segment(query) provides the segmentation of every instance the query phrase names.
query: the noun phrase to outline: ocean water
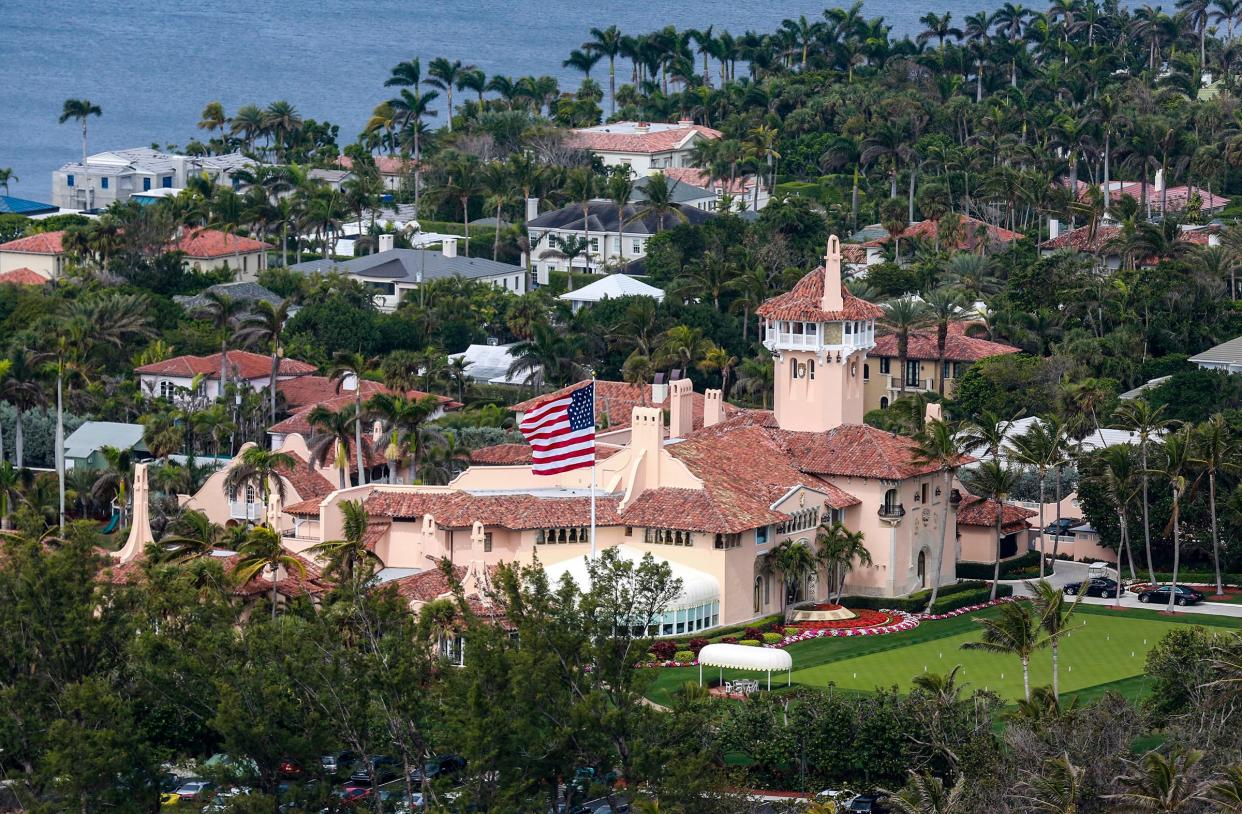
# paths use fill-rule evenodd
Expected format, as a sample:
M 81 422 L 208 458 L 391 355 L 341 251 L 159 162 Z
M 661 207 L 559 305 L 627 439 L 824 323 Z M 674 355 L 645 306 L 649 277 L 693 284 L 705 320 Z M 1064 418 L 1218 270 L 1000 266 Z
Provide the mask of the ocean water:
M 419 56 L 425 65 L 438 55 L 474 63 L 490 75 L 556 74 L 565 87 L 575 87 L 580 74 L 560 66 L 563 59 L 586 39 L 590 28 L 617 24 L 625 33 L 640 33 L 672 24 L 679 27 L 769 31 L 785 18 L 819 18 L 825 3 L 811 0 L 682 0 L 654 5 L 624 0 L 477 0 L 471 3 L 441 0 L 212 0 L 208 2 L 129 0 L 0 0 L 0 167 L 11 167 L 19 180 L 9 186 L 12 194 L 48 201 L 51 171 L 80 155 L 80 135 L 75 123 L 56 124 L 64 98 L 86 97 L 102 108 L 102 116 L 89 121 L 90 152 L 158 144 L 184 144 L 200 133 L 195 126 L 206 102 L 220 100 L 229 114 L 243 104 L 287 99 L 306 117 L 339 123 L 341 144 L 352 141 L 376 103 L 392 95 L 382 84 L 394 63 Z M 951 11 L 956 19 L 1000 0 L 949 0 L 914 6 L 895 0 L 870 0 L 863 9 L 868 16 L 883 15 L 899 34 L 921 30 L 917 19 L 930 9 Z M 606 65 L 600 64 L 592 75 L 606 85 Z

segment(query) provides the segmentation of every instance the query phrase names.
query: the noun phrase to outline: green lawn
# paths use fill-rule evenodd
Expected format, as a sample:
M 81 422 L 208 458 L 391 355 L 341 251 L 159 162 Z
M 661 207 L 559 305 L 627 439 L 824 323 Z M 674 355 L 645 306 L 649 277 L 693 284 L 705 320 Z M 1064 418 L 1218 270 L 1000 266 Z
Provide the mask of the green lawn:
M 951 619 L 924 623 L 912 631 L 873 637 L 825 638 L 799 643 L 788 648 L 794 663 L 793 686 L 825 686 L 831 683 L 847 691 L 870 691 L 880 686 L 909 690 L 912 678 L 923 671 L 945 672 L 960 664 L 959 678 L 971 688 L 989 688 L 1008 698 L 1020 697 L 1022 690 L 1021 666 L 1015 658 L 961 649 L 960 644 L 980 637 L 975 613 Z M 1061 691 L 1080 693 L 1084 702 L 1111 689 L 1132 697 L 1140 696 L 1147 688 L 1143 673 L 1146 652 L 1175 625 L 1191 624 L 1242 629 L 1242 619 L 1183 614 L 1172 618 L 1147 610 L 1116 611 L 1096 606 L 1080 606 L 1074 619 L 1078 625 L 1061 645 Z M 698 681 L 698 668 L 661 669 L 648 696 L 660 703 L 667 703 L 671 692 L 686 681 Z M 1051 671 L 1047 651 L 1037 653 L 1032 662 L 1032 686 L 1051 683 Z M 725 670 L 725 678 L 755 677 L 759 674 Z M 786 676 L 780 675 L 779 684 L 784 685 Z M 773 675 L 774 690 L 779 678 Z

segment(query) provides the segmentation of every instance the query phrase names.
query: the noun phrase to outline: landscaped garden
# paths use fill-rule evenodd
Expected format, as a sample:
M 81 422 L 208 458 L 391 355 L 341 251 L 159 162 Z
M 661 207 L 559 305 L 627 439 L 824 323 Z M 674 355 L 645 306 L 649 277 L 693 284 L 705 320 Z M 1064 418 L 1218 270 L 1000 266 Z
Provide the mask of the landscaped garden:
M 915 675 L 925 671 L 945 673 L 960 664 L 959 680 L 974 688 L 987 688 L 1010 700 L 1022 697 L 1022 674 L 1018 658 L 961 648 L 961 644 L 981 638 L 981 627 L 973 620 L 998 611 L 989 609 L 948 619 L 923 622 L 914 629 L 881 636 L 820 638 L 791 644 L 785 649 L 793 658 L 792 686 L 822 687 L 832 684 L 848 691 L 869 691 L 881 686 L 908 690 Z M 1117 611 L 1107 607 L 1080 605 L 1072 618 L 1073 631 L 1063 639 L 1060 650 L 1060 681 L 1062 693 L 1077 693 L 1085 700 L 1111 689 L 1133 698 L 1143 695 L 1147 681 L 1143 676 L 1146 653 L 1172 628 L 1189 624 L 1225 628 L 1242 628 L 1242 619 L 1186 613 L 1168 617 L 1156 611 L 1138 610 Z M 660 668 L 648 696 L 657 703 L 668 703 L 674 690 L 687 681 L 698 682 L 698 667 Z M 1048 655 L 1040 651 L 1031 660 L 1031 685 L 1048 684 L 1051 679 Z M 753 673 L 723 670 L 725 680 L 754 677 Z M 720 670 L 708 670 L 714 680 L 720 676 Z

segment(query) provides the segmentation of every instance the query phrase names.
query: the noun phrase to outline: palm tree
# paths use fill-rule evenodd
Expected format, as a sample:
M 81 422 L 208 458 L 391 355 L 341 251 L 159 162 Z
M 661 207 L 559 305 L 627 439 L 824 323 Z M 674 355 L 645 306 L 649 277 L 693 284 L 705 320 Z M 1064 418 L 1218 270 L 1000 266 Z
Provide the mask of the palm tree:
M 271 134 L 274 139 L 277 157 L 280 162 L 284 164 L 286 151 L 291 137 L 302 125 L 302 118 L 294 106 L 286 100 L 278 100 L 271 103 L 263 112 L 263 123 L 265 130 Z
M 814 572 L 818 565 L 816 556 L 805 544 L 787 538 L 775 546 L 765 557 L 761 567 L 771 572 L 779 573 L 782 578 L 782 609 L 786 606 L 787 602 L 796 595 L 797 588 L 808 575 Z
M 923 43 L 932 38 L 936 38 L 938 42 L 938 48 L 943 51 L 946 39 L 961 39 L 963 32 L 959 29 L 951 25 L 952 14 L 947 12 L 940 16 L 932 12 L 928 13 L 919 18 L 919 22 L 924 25 L 924 30 L 917 35 L 916 42 Z
M 686 372 L 692 367 L 698 367 L 716 345 L 710 338 L 705 337 L 701 328 L 694 328 L 683 325 L 677 325 L 666 331 L 655 353 L 655 358 L 657 365 L 666 369 L 677 368 Z
M 580 379 L 586 371 L 583 339 L 579 334 L 562 332 L 545 323 L 534 325 L 531 338 L 515 345 L 510 352 L 513 360 L 505 375 L 510 378 L 521 376 L 524 384 L 535 386 L 545 384 L 559 387 Z
M 897 338 L 897 347 L 899 366 L 899 387 L 901 395 L 905 394 L 907 379 L 907 364 L 910 333 L 925 325 L 927 318 L 927 310 L 925 305 L 914 297 L 903 297 L 882 305 L 884 316 L 881 320 L 885 327 L 894 332 Z
M 1020 462 L 1035 468 L 1039 480 L 1040 498 L 1039 514 L 1040 540 L 1040 580 L 1044 578 L 1047 563 L 1045 510 L 1046 500 L 1046 480 L 1049 469 L 1058 468 L 1066 461 L 1066 438 L 1064 425 L 1057 416 L 1045 416 L 1033 421 L 1025 432 L 1011 441 L 1011 450 Z
M 1218 596 L 1223 594 L 1220 560 L 1220 541 L 1218 533 L 1216 487 L 1218 474 L 1222 472 L 1233 473 L 1239 470 L 1239 449 L 1222 414 L 1218 413 L 1196 428 L 1193 438 L 1196 456 L 1208 478 L 1213 556 L 1216 581 L 1216 592 Z
M 374 572 L 375 568 L 383 566 L 382 560 L 369 548 L 365 538 L 369 520 L 364 503 L 360 500 L 347 500 L 340 503 L 343 529 L 341 539 L 324 541 L 309 548 L 308 552 L 327 561 L 329 573 L 333 573 L 352 586 L 356 587 L 360 566 L 368 566 L 368 574 Z
M 1197 483 L 1189 480 L 1192 470 L 1201 467 L 1203 462 L 1193 456 L 1195 447 L 1191 427 L 1187 426 L 1165 437 L 1163 448 L 1165 460 L 1163 468 L 1152 472 L 1168 479 L 1172 494 L 1172 515 L 1170 521 L 1173 543 L 1173 564 L 1170 595 L 1166 610 L 1170 613 L 1174 612 L 1175 603 L 1178 598 L 1177 582 L 1180 559 L 1180 513 L 1182 500 Z
M 590 29 L 591 40 L 583 43 L 581 49 L 597 53 L 602 57 L 607 58 L 609 66 L 609 80 L 610 114 L 616 114 L 616 75 L 615 62 L 622 49 L 623 35 L 616 25 L 612 25 L 605 29 L 595 28 Z
M 387 101 L 399 121 L 401 134 L 408 134 L 412 148 L 415 176 L 415 195 L 416 207 L 420 200 L 421 156 L 421 139 L 423 119 L 436 116 L 438 112 L 431 107 L 432 102 L 440 95 L 435 91 L 423 92 L 417 88 L 413 91 L 403 88 L 396 97 Z
M 4 194 L 8 195 L 10 190 L 9 186 L 11 182 L 16 182 L 21 180 L 13 174 L 13 170 L 8 167 L 0 167 L 0 189 L 3 189 Z
M 1122 403 L 1115 413 L 1119 428 L 1126 429 L 1137 435 L 1140 456 L 1142 505 L 1142 517 L 1147 564 L 1151 585 L 1156 583 L 1151 544 L 1148 495 L 1149 473 L 1148 449 L 1153 439 L 1157 439 L 1175 423 L 1164 417 L 1164 405 L 1154 408 L 1144 399 L 1140 398 Z
M 659 172 L 647 177 L 641 189 L 641 202 L 624 222 L 646 221 L 650 216 L 655 218 L 656 233 L 661 233 L 670 218 L 682 223 L 688 222 L 688 217 L 679 204 L 675 201 L 674 192 L 679 182 L 675 181 L 670 183 L 668 177 Z
M 309 462 L 311 466 L 326 464 L 330 452 L 334 464 L 338 471 L 338 484 L 340 489 L 348 488 L 349 454 L 349 447 L 354 438 L 355 428 L 359 421 L 357 413 L 353 406 L 335 411 L 321 404 L 313 408 L 307 415 L 307 419 L 313 429 L 313 434 L 308 442 Z
M 346 383 L 352 380 L 354 393 L 354 413 L 359 419 L 354 422 L 355 438 L 355 452 L 359 485 L 365 484 L 367 480 L 363 451 L 362 402 L 362 377 L 368 366 L 368 360 L 360 353 L 337 352 L 333 357 L 332 366 L 329 371 L 329 379 L 335 383 L 335 390 L 339 394 Z
M 587 257 L 587 267 L 589 271 L 589 243 L 583 238 L 573 234 L 565 237 L 555 234 L 549 234 L 550 242 L 555 248 L 546 252 L 544 256 L 566 261 L 567 287 L 568 292 L 574 291 L 573 264 L 575 259 L 581 256 Z
M 255 304 L 253 312 L 246 321 L 246 328 L 237 335 L 239 343 L 251 344 L 270 347 L 271 353 L 271 364 L 269 380 L 270 412 L 270 421 L 275 424 L 277 408 L 277 389 L 280 361 L 283 354 L 282 342 L 283 332 L 288 322 L 292 300 L 286 299 L 276 305 L 266 300 L 260 300 Z
M 617 235 L 617 259 L 618 265 L 624 265 L 623 228 L 625 221 L 625 211 L 633 194 L 635 187 L 635 182 L 631 172 L 628 168 L 623 168 L 624 171 L 616 171 L 612 172 L 605 183 L 603 192 L 613 206 L 618 228 Z M 602 254 L 606 262 L 608 256 L 606 245 Z
M 15 410 L 14 439 L 14 462 L 19 470 L 24 466 L 24 414 L 30 410 L 46 405 L 46 399 L 40 379 L 40 356 L 29 349 L 15 345 L 0 370 L 0 401 L 8 402 Z M 3 450 L 0 446 L 0 460 L 3 460 Z
M 264 111 L 256 105 L 250 104 L 241 107 L 237 110 L 232 119 L 230 131 L 234 136 L 240 135 L 245 143 L 247 152 L 253 152 L 255 140 L 266 130 Z
M 980 463 L 979 467 L 971 472 L 971 485 L 989 495 L 996 504 L 994 573 L 991 590 L 990 601 L 996 599 L 1000 573 L 1003 521 L 1005 502 L 1018 481 L 1018 474 L 1013 468 L 998 460 L 987 460 Z
M 975 620 L 983 629 L 983 636 L 980 640 L 962 643 L 961 648 L 969 650 L 982 650 L 987 652 L 1017 656 L 1022 664 L 1025 700 L 1030 701 L 1031 695 L 1029 669 L 1030 658 L 1034 651 L 1046 645 L 1047 641 L 1041 638 L 1040 620 L 1036 617 L 1021 603 L 1003 603 L 995 617 L 982 617 Z
M 937 392 L 944 397 L 946 380 L 945 361 L 947 340 L 950 326 L 963 313 L 967 303 L 961 293 L 947 287 L 942 287 L 932 291 L 923 297 L 925 304 L 925 317 L 936 327 L 937 357 L 936 379 L 938 384 Z
M 93 208 L 92 191 L 90 181 L 90 169 L 87 162 L 88 152 L 88 121 L 91 116 L 99 117 L 102 113 L 101 108 L 87 99 L 68 99 L 64 101 L 58 123 L 63 124 L 70 120 L 76 120 L 81 126 L 82 163 L 86 178 L 87 196 L 85 208 L 89 209 Z
M 275 619 L 278 605 L 278 579 L 280 570 L 296 571 L 303 580 L 307 574 L 302 559 L 285 550 L 278 534 L 265 526 L 258 526 L 251 529 L 238 552 L 241 555 L 234 568 L 234 574 L 240 585 L 246 584 L 265 569 L 271 571 L 271 606 L 272 618 Z
M 461 208 L 464 233 L 464 255 L 470 257 L 469 204 L 471 199 L 482 195 L 485 191 L 479 160 L 472 156 L 457 156 L 451 160 L 445 169 L 446 179 L 438 192 L 441 198 L 457 201 Z
M 447 123 L 449 132 L 453 131 L 453 92 L 463 72 L 474 68 L 474 65 L 465 65 L 459 60 L 449 60 L 442 57 L 431 60 L 428 69 L 429 79 L 427 80 L 429 84 L 444 91 L 446 95 Z
M 943 494 L 951 496 L 956 471 L 966 459 L 952 428 L 943 420 L 933 420 L 925 423 L 923 430 L 916 438 L 913 458 L 920 463 L 939 467 L 944 475 Z M 951 499 L 945 499 L 940 532 L 940 541 L 934 561 L 934 574 L 926 612 L 930 613 L 938 596 L 945 551 L 950 514 L 953 508 Z
M 586 272 L 591 274 L 591 251 L 589 225 L 590 211 L 590 202 L 596 197 L 600 190 L 600 180 L 589 167 L 581 167 L 570 170 L 565 182 L 562 192 L 566 198 L 580 206 L 582 215 L 582 230 L 583 240 L 585 244 Z M 606 256 L 606 248 L 602 254 Z
M 1069 622 L 1085 592 L 1079 591 L 1074 600 L 1067 605 L 1063 591 L 1044 580 L 1034 581 L 1024 582 L 1032 598 L 1032 605 L 1040 626 L 1047 636 L 1051 652 L 1052 676 L 1052 691 L 1054 698 L 1059 701 L 1059 643 L 1061 638 L 1071 630 Z
M 210 521 L 206 515 L 199 511 L 188 511 L 181 514 L 169 527 L 168 533 L 161 537 L 154 549 L 149 549 L 155 554 L 153 558 L 162 561 L 185 562 L 209 555 L 223 538 L 223 529 Z
M 715 346 L 707 351 L 698 367 L 703 372 L 719 372 L 721 377 L 721 397 L 727 399 L 731 374 L 740 361 L 725 348 L 721 346 Z
M 408 466 L 407 479 L 410 484 L 415 482 L 418 464 L 429 441 L 438 440 L 438 432 L 433 431 L 428 423 L 433 415 L 440 409 L 438 397 L 429 394 L 413 399 L 402 393 L 378 393 L 370 398 L 366 404 L 367 414 L 379 417 L 389 435 L 389 442 L 384 454 L 389 463 L 389 483 L 395 482 L 392 464 L 408 454 Z
M 1113 794 L 1103 795 L 1105 799 L 1112 801 L 1122 810 L 1141 812 L 1158 812 L 1162 814 L 1178 814 L 1185 811 L 1200 811 L 1206 790 L 1203 784 L 1193 781 L 1193 771 L 1205 754 L 1200 750 L 1176 748 L 1166 755 L 1154 750 L 1145 754 L 1139 761 L 1126 761 L 1131 771 L 1116 779 L 1123 791 Z
M 872 565 L 872 559 L 861 531 L 851 532 L 841 522 L 826 522 L 818 528 L 816 540 L 819 561 L 825 565 L 829 578 L 829 601 L 839 602 L 848 573 L 853 569 L 855 562 L 864 567 Z
M 221 337 L 220 379 L 219 395 L 223 395 L 225 386 L 228 380 L 228 352 L 230 341 L 234 336 L 239 323 L 247 310 L 246 303 L 240 300 L 235 300 L 221 291 L 208 291 L 203 295 L 206 301 L 195 316 L 209 321 Z
M 1019 788 L 1023 793 L 1017 796 L 1028 805 L 1030 811 L 1045 814 L 1076 814 L 1079 809 L 1079 803 L 1085 770 L 1072 764 L 1066 756 L 1044 759 L 1040 772 L 1032 772 L 1029 778 L 1019 783 Z
M 0 461 L 0 530 L 8 530 L 10 526 L 10 518 L 15 506 L 21 501 L 21 492 L 22 476 L 20 470 L 7 461 Z
M 1137 484 L 1139 471 L 1136 469 L 1132 449 L 1127 445 L 1122 444 L 1105 448 L 1101 453 L 1105 489 L 1111 505 L 1117 516 L 1120 530 L 1120 540 L 1118 550 L 1118 580 L 1121 581 L 1121 555 L 1123 550 L 1128 558 L 1131 580 L 1135 577 L 1134 558 L 1130 544 L 1129 525 L 1129 513 L 1130 505 L 1139 490 Z M 1119 585 L 1116 597 L 1118 608 L 1121 604 L 1122 590 Z
M 969 809 L 965 798 L 966 786 L 965 774 L 959 776 L 955 783 L 947 790 L 943 780 L 928 773 L 917 773 L 911 770 L 909 784 L 900 792 L 889 797 L 889 805 L 900 814 L 962 814 Z
M 252 488 L 260 493 L 263 505 L 263 525 L 268 525 L 268 514 L 271 494 L 274 492 L 283 504 L 286 497 L 286 483 L 282 474 L 293 470 L 296 464 L 294 457 L 287 453 L 268 450 L 258 446 L 253 446 L 243 452 L 240 461 L 229 470 L 224 483 L 226 490 L 233 493 L 244 493 L 247 488 Z

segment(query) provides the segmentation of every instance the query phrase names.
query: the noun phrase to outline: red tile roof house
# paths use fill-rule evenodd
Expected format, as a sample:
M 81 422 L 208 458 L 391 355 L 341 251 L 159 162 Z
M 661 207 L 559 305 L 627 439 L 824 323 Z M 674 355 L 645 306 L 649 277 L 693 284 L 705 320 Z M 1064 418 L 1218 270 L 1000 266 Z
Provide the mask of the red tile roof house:
M 1120 268 L 1123 260 L 1120 239 L 1122 235 L 1122 228 L 1114 224 L 1097 224 L 1094 229 L 1088 225 L 1060 233 L 1053 237 L 1040 243 L 1038 247 L 1041 256 L 1047 257 L 1059 251 L 1077 252 L 1094 255 L 1102 266 L 1114 270 Z M 1191 244 L 1202 246 L 1220 246 L 1220 226 L 1213 224 L 1203 225 L 1184 225 L 1179 239 Z M 1137 264 L 1143 267 L 1156 266 L 1162 258 L 1151 257 L 1142 259 Z
M 264 242 L 211 229 L 198 228 L 183 231 L 166 247 L 170 251 L 181 251 L 187 264 L 199 271 L 208 271 L 227 267 L 234 270 L 240 280 L 254 281 L 260 271 L 267 268 L 267 252 L 274 247 Z M 48 279 L 58 278 L 64 271 L 66 256 L 63 240 L 65 232 L 60 230 L 27 236 L 0 245 L 0 273 L 25 267 Z
M 629 166 L 637 177 L 651 175 L 667 169 L 694 167 L 691 156 L 694 145 L 700 141 L 719 139 L 722 135 L 718 130 L 694 124 L 691 120 L 680 120 L 675 123 L 659 123 L 624 121 L 573 130 L 566 140 L 567 145 L 587 150 L 600 157 L 605 166 Z
M 995 531 L 997 501 L 963 493 L 963 499 L 957 510 L 959 561 L 990 564 L 995 562 L 997 539 Z M 1037 515 L 1037 511 L 1009 504 L 1004 504 L 1001 517 L 1002 521 L 999 558 L 1005 560 L 1021 556 L 1028 551 L 1029 532 L 1032 527 L 1028 519 Z
M 1215 214 L 1230 204 L 1229 198 L 1210 192 L 1204 187 L 1193 187 L 1182 185 L 1164 188 L 1163 172 L 1158 169 L 1153 178 L 1146 186 L 1146 199 L 1153 217 L 1160 217 L 1162 202 L 1166 211 L 1171 214 L 1183 212 L 1191 202 L 1192 197 L 1198 196 L 1201 214 Z M 1129 196 L 1143 206 L 1143 185 L 1141 181 L 1114 181 L 1109 182 L 1109 192 L 1110 202 L 1114 202 L 1123 196 Z M 1088 182 L 1079 180 L 1076 187 L 1077 195 L 1081 201 L 1088 197 L 1091 186 Z
M 201 398 L 211 401 L 220 396 L 223 391 L 221 384 L 222 354 L 217 353 L 206 356 L 183 355 L 135 368 L 142 390 L 150 395 L 171 400 Z M 246 382 L 256 390 L 266 389 L 270 382 L 272 360 L 270 356 L 244 351 L 228 351 L 225 363 L 225 373 L 229 382 Z M 279 362 L 277 383 L 316 372 L 315 366 L 298 360 L 284 358 Z
M 386 191 L 398 191 L 404 179 L 410 176 L 414 171 L 416 164 L 412 159 L 394 156 L 375 156 L 374 160 Z M 352 157 L 342 155 L 337 158 L 336 165 L 342 169 L 352 171 L 354 164 Z
M 919 459 L 912 439 L 864 425 L 862 366 L 876 342 L 874 328 L 879 309 L 842 289 L 840 242 L 832 238 L 824 265 L 760 308 L 764 340 L 775 356 L 773 412 L 724 406 L 718 390 L 696 394 L 686 378 L 652 388 L 600 381 L 596 407 L 601 449 L 595 467 L 539 477 L 533 473 L 521 444 L 476 451 L 479 461 L 446 486 L 371 484 L 348 488 L 284 509 L 282 528 L 298 527 L 297 547 L 342 534 L 341 501 L 364 500 L 373 521 L 366 540 L 388 568 L 419 570 L 408 581 L 411 603 L 444 594 L 440 577 L 424 576 L 440 559 L 481 574 L 500 562 L 540 563 L 560 574 L 595 550 L 612 549 L 629 561 L 649 553 L 684 577 L 683 590 L 650 625 L 652 634 L 683 636 L 722 624 L 744 622 L 807 600 L 825 600 L 828 576 L 822 569 L 787 586 L 765 567 L 765 557 L 784 540 L 813 547 L 820 524 L 835 520 L 862 534 L 873 562 L 854 565 L 847 578 L 846 593 L 898 596 L 954 579 L 957 525 L 952 486 L 942 469 Z M 514 407 L 519 414 L 558 394 L 548 394 Z M 591 524 L 591 482 L 596 482 L 594 535 Z M 941 539 L 947 540 L 945 559 L 937 563 Z M 306 529 L 314 529 L 314 539 L 301 540 Z
M 992 225 L 968 215 L 960 215 L 959 237 L 954 247 L 957 251 L 980 252 L 998 250 L 1022 238 L 1023 234 Z M 885 249 L 893 238 L 885 232 L 882 236 L 844 247 L 851 250 L 853 246 L 860 246 L 864 253 L 860 256 L 857 249 L 853 249 L 853 254 L 846 257 L 846 262 L 856 271 L 885 261 Z M 899 234 L 900 246 L 903 257 L 910 256 L 911 240 L 920 240 L 935 245 L 939 237 L 939 220 L 926 220 L 912 223 Z M 868 232 L 879 228 L 883 232 L 882 227 L 873 225 L 866 228 Z M 940 250 L 946 250 L 950 247 L 942 245 Z
M 875 346 L 868 354 L 868 361 L 864 367 L 867 410 L 885 408 L 901 395 L 903 374 L 907 393 L 940 391 L 937 374 L 943 379 L 945 397 L 951 396 L 957 383 L 971 364 L 988 357 L 1021 352 L 1019 348 L 968 335 L 969 322 L 960 321 L 950 323 L 945 345 L 944 366 L 938 370 L 940 358 L 936 328 L 912 331 L 908 339 L 906 369 L 901 371 L 896 335 L 890 334 L 877 337 Z

